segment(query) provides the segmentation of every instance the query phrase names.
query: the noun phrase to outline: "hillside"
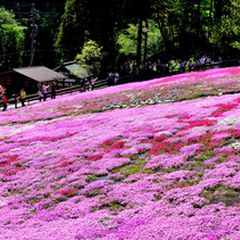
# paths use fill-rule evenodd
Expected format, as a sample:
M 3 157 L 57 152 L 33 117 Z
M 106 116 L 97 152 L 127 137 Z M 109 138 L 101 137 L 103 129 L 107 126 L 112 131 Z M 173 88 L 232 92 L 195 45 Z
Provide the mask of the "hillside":
M 42 103 L 37 103 L 25 108 L 0 113 L 0 240 L 39 240 L 122 239 L 150 240 L 154 239 L 171 240 L 240 240 L 240 156 L 240 93 L 240 67 L 239 68 L 217 69 L 199 73 L 193 73 L 153 80 L 148 82 L 134 83 L 81 94 L 77 93 Z

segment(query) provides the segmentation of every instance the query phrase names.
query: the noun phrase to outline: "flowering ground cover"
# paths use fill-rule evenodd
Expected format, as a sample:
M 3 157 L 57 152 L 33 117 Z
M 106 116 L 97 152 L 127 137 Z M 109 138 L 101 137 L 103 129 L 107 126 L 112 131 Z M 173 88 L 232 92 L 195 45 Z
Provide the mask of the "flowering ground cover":
M 240 240 L 240 94 L 233 94 L 169 103 L 151 105 L 146 103 L 141 106 L 95 112 L 84 111 L 76 113 L 76 109 L 81 107 L 85 97 L 94 103 L 93 92 L 81 95 L 77 94 L 50 101 L 41 105 L 37 104 L 20 110 L 9 111 L 0 115 L 0 140 L 0 240 L 59 240 L 106 239 L 121 240 L 125 239 L 200 240 Z M 95 92 L 105 105 L 114 100 L 109 97 L 115 94 L 117 99 L 124 92 L 136 94 L 135 91 L 150 92 L 152 88 L 157 87 L 165 79 L 122 86 Z M 179 76 L 182 82 L 175 77 L 172 83 L 179 87 L 187 88 L 184 78 L 188 76 L 190 83 L 204 84 L 209 79 L 214 79 L 220 83 L 234 81 L 237 85 L 238 68 L 233 69 L 213 70 L 200 80 L 188 75 Z M 224 72 L 223 80 L 219 80 L 219 70 Z M 169 83 L 162 83 L 161 87 L 167 87 Z
M 109 88 L 92 92 L 88 92 L 83 94 L 74 94 L 70 96 L 61 97 L 54 101 L 50 102 L 35 104 L 29 107 L 28 108 L 28 112 L 26 113 L 25 109 L 20 109 L 16 112 L 9 111 L 0 118 L 0 126 L 12 123 L 25 123 L 33 121 L 49 120 L 49 119 L 72 115 L 76 115 L 90 113 L 102 112 L 115 109 L 138 107 L 146 105 L 151 105 L 171 102 L 175 102 L 202 97 L 222 95 L 228 93 L 235 93 L 239 92 L 240 86 L 239 77 L 240 79 L 240 67 L 232 67 L 234 68 L 219 69 L 215 69 L 202 72 L 196 72 L 162 78 L 153 80 L 153 81 L 133 83 Z

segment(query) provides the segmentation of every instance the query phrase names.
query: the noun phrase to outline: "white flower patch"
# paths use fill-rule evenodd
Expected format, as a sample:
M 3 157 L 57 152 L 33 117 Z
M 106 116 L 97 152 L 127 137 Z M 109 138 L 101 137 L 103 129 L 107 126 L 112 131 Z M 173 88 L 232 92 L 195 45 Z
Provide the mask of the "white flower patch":
M 210 107 L 211 105 L 211 103 L 206 103 L 205 101 L 203 102 L 199 102 L 195 103 L 195 107 Z
M 218 122 L 218 124 L 227 125 L 234 125 L 240 123 L 240 118 L 226 118 L 222 119 L 222 120 Z
M 203 126 L 199 126 L 195 127 L 192 127 L 194 128 L 184 131 L 183 132 L 183 133 L 186 132 L 189 134 L 186 137 L 186 139 L 190 139 L 195 137 L 199 137 L 205 134 L 206 134 L 207 130 L 208 132 L 209 127 Z
M 159 136 L 165 135 L 168 136 L 173 136 L 173 133 L 172 133 L 168 131 L 164 131 L 156 133 L 155 137 L 156 135 L 156 137 Z
M 0 208 L 8 205 L 8 202 L 4 200 L 0 200 Z
M 29 130 L 34 128 L 34 125 L 27 125 L 25 126 L 16 128 L 10 131 L 10 134 L 13 135 L 22 133 L 24 131 Z
M 52 151 L 47 151 L 42 154 L 44 156 L 48 156 L 53 154 L 57 151 L 54 150 L 50 150 Z
M 232 144 L 231 143 L 231 147 L 235 150 L 238 150 L 239 152 L 240 148 L 240 142 L 236 142 Z
M 1 135 L 0 137 L 0 141 L 2 141 L 7 137 L 5 135 Z
M 138 150 L 137 149 L 133 147 L 133 148 L 128 149 L 122 152 L 121 155 L 124 155 L 122 156 L 127 155 L 133 155 L 138 154 Z
M 10 150 L 9 153 L 14 153 L 23 151 L 22 150 L 22 148 L 14 148 Z

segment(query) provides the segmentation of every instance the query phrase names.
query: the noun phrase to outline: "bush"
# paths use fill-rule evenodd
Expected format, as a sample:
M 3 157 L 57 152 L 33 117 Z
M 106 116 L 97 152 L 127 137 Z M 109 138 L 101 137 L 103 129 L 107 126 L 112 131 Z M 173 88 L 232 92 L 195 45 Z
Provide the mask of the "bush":
M 84 68 L 95 75 L 98 75 L 100 71 L 101 66 L 101 62 L 103 58 L 104 54 L 103 52 L 103 48 L 96 43 L 96 42 L 92 40 L 88 40 L 84 45 L 80 54 L 77 54 L 76 58 L 79 64 Z

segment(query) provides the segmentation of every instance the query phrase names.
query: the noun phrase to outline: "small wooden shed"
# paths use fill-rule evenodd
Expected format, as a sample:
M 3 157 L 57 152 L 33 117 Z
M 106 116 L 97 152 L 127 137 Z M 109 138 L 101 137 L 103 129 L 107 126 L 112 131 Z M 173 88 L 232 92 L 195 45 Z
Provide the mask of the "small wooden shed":
M 54 69 L 56 71 L 60 73 L 62 73 L 68 77 L 65 81 L 65 85 L 71 85 L 78 84 L 80 79 L 85 79 L 89 77 L 93 76 L 93 74 L 89 72 L 75 61 L 69 61 L 71 62 L 66 62 Z
M 62 82 L 67 78 L 64 75 L 54 71 L 44 66 L 34 66 L 36 67 L 16 68 L 11 71 L 12 72 L 8 72 L 1 74 L 0 75 L 0 84 L 4 86 L 7 90 L 7 93 L 10 94 L 14 93 L 18 93 L 21 88 L 25 89 L 27 93 L 36 93 L 41 84 L 46 83 L 54 82 L 59 83 L 57 82 Z

